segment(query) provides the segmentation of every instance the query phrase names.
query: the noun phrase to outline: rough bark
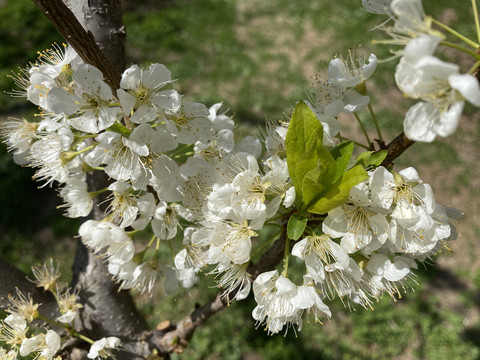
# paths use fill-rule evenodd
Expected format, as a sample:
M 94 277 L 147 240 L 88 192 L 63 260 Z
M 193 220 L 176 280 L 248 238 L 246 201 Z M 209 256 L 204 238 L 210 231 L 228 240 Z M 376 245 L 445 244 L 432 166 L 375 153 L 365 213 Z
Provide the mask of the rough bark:
M 91 30 L 87 32 L 69 8 L 60 0 L 32 0 L 69 44 L 73 46 L 81 58 L 87 63 L 93 65 L 103 72 L 105 83 L 109 84 L 115 95 L 117 89 L 120 88 L 121 71 L 116 69 L 100 49 L 96 42 Z M 85 11 L 89 8 L 87 0 L 82 0 L 74 1 L 70 0 L 75 6 L 75 10 L 83 9 L 82 3 L 86 6 Z M 123 47 L 117 49 L 122 52 L 117 54 L 118 68 L 124 61 L 124 52 Z M 119 7 L 109 7 L 111 13 L 117 9 L 120 11 L 120 20 L 121 18 L 121 8 Z M 79 16 L 80 21 L 83 17 L 83 14 Z M 116 59 L 115 55 L 111 58 Z M 114 19 L 118 19 L 117 15 Z
M 65 4 L 70 8 L 85 29 L 92 33 L 98 46 L 103 54 L 108 60 L 115 70 L 117 74 L 121 74 L 125 68 L 125 40 L 126 34 L 122 19 L 121 0 L 85 0 L 81 1 L 75 0 L 65 0 Z
M 110 336 L 119 337 L 124 345 L 123 350 L 117 354 L 117 359 L 136 359 L 135 354 L 146 355 L 151 351 L 142 337 L 148 328 L 144 319 L 138 312 L 131 296 L 127 291 L 120 291 L 108 273 L 104 260 L 91 252 L 79 241 L 73 267 L 72 286 L 78 291 L 80 302 L 83 306 L 76 321 L 76 327 L 94 339 Z M 122 22 L 120 0 L 94 0 L 70 1 L 66 3 L 72 6 L 71 10 L 60 0 L 33 0 L 37 6 L 49 19 L 85 62 L 94 65 L 102 71 L 105 80 L 115 93 L 119 86 L 121 73 L 125 67 L 124 50 L 125 31 Z M 88 176 L 89 191 L 94 191 L 105 187 L 109 183 L 105 173 L 96 172 Z M 100 221 L 104 215 L 104 209 L 100 205 L 104 199 L 98 198 L 92 218 Z
M 408 139 L 403 132 L 400 134 L 385 147 L 388 152 L 387 156 L 381 164 L 381 166 L 388 167 L 393 166 L 393 161 L 401 155 L 405 151 L 411 146 L 415 143 L 415 141 Z

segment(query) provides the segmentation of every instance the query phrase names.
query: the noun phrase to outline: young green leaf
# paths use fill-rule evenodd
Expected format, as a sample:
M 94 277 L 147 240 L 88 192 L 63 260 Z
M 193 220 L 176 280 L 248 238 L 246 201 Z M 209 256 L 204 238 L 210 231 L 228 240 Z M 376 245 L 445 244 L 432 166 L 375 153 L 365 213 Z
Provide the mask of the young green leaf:
M 303 191 L 303 180 L 306 174 L 311 171 L 317 168 L 317 163 L 320 159 L 328 154 L 327 150 L 323 147 L 322 143 L 323 133 L 318 132 L 311 143 L 311 145 L 298 160 L 296 164 L 295 173 L 295 178 L 297 179 L 298 185 L 296 187 L 297 195 L 301 200 Z
M 307 223 L 307 218 L 302 218 L 297 214 L 292 214 L 288 221 L 287 226 L 287 235 L 290 239 L 294 240 L 298 240 L 302 235 L 306 227 Z
M 129 138 L 129 135 L 130 137 L 132 131 L 123 125 L 117 122 L 116 122 L 107 129 L 107 130 L 118 133 L 125 137 Z
M 308 203 L 307 210 L 310 212 L 318 214 L 324 214 L 333 209 L 341 205 L 347 201 L 351 188 L 361 182 L 367 179 L 368 175 L 362 166 L 357 165 L 347 171 L 333 184 L 332 184 L 321 192 L 316 194 L 316 196 Z
M 308 204 L 319 194 L 325 193 L 329 187 L 331 185 L 336 173 L 337 165 L 331 155 L 323 146 L 317 150 L 316 157 L 316 167 L 305 174 L 302 183 L 302 199 L 304 204 Z
M 387 155 L 389 151 L 383 150 L 381 150 L 376 152 L 370 151 L 363 152 L 357 156 L 356 161 L 356 165 L 360 165 L 364 167 L 366 169 L 370 167 L 376 167 L 380 165 Z
M 354 149 L 354 144 L 351 140 L 340 144 L 330 151 L 330 153 L 334 158 L 337 165 L 336 173 L 332 182 L 334 182 L 338 180 L 346 170 L 350 160 L 352 154 Z
M 296 177 L 296 168 L 299 158 L 312 146 L 312 142 L 319 142 L 315 139 L 317 133 L 323 133 L 323 128 L 320 122 L 312 111 L 305 102 L 300 101 L 297 105 L 291 118 L 288 129 L 285 142 L 287 155 L 287 163 L 291 179 L 296 188 L 301 184 L 301 180 L 299 181 Z
M 388 151 L 386 150 L 381 150 L 377 152 L 375 152 L 371 155 L 369 164 L 370 166 L 374 166 L 376 167 L 380 165 L 386 157 L 388 155 Z

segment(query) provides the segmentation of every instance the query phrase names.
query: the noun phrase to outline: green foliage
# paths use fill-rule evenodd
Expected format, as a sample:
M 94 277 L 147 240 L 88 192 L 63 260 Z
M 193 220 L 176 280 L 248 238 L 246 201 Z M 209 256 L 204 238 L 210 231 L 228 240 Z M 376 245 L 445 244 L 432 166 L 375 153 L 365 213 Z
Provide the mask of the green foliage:
M 365 169 L 369 169 L 372 167 L 378 167 L 382 162 L 384 160 L 388 153 L 386 150 L 382 150 L 377 152 L 371 151 L 366 151 L 359 154 L 356 159 L 356 165 L 360 165 Z
M 298 240 L 302 235 L 306 227 L 308 220 L 307 218 L 302 218 L 301 216 L 300 218 L 298 214 L 292 214 L 288 221 L 287 226 L 287 234 L 288 238 L 295 240 Z
M 292 115 L 287 133 L 285 142 L 287 154 L 287 163 L 291 180 L 296 189 L 301 192 L 301 185 L 306 171 L 304 171 L 305 167 L 309 165 L 309 159 L 304 157 L 305 153 L 308 151 L 311 152 L 322 147 L 322 138 L 317 135 L 323 135 L 323 128 L 320 122 L 312 111 L 305 102 L 300 101 L 297 105 Z M 297 164 L 303 156 L 304 158 L 302 164 Z M 313 167 L 317 166 L 315 160 Z
M 315 194 L 307 204 L 307 211 L 318 214 L 324 214 L 333 209 L 341 205 L 347 201 L 351 188 L 368 178 L 368 175 L 362 167 L 357 165 L 347 171 L 336 181 L 328 185 L 328 187 L 323 187 L 320 189 L 315 186 L 309 188 L 311 194 Z
M 351 141 L 347 141 L 342 143 L 341 143 L 331 150 L 330 149 L 330 154 L 335 161 L 336 165 L 336 172 L 334 176 L 332 181 L 337 181 L 343 174 L 346 170 L 353 152 L 354 148 L 354 143 Z
M 351 188 L 367 178 L 368 176 L 364 169 L 358 165 L 346 171 L 347 166 L 353 151 L 353 142 L 347 142 L 336 147 L 329 153 L 322 143 L 323 131 L 321 123 L 305 102 L 299 101 L 291 118 L 285 142 L 287 155 L 287 162 L 292 182 L 296 190 L 297 206 L 316 214 L 324 214 L 345 202 L 348 197 Z

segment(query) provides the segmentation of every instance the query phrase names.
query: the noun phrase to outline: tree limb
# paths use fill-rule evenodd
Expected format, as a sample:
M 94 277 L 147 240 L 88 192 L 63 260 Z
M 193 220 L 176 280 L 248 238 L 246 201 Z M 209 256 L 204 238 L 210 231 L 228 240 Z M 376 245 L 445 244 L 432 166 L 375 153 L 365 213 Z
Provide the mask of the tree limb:
M 111 87 L 114 95 L 116 94 L 116 90 L 120 88 L 120 72 L 116 70 L 100 49 L 90 31 L 86 31 L 69 8 L 64 4 L 62 0 L 32 0 L 35 4 L 43 13 L 70 45 L 75 49 L 78 54 L 87 64 L 91 64 L 97 68 L 103 73 L 105 82 Z
M 408 139 L 404 133 L 404 132 L 401 133 L 384 148 L 389 152 L 386 157 L 380 165 L 386 167 L 390 167 L 393 165 L 393 161 L 401 155 L 405 151 L 411 146 L 415 143 L 415 141 Z

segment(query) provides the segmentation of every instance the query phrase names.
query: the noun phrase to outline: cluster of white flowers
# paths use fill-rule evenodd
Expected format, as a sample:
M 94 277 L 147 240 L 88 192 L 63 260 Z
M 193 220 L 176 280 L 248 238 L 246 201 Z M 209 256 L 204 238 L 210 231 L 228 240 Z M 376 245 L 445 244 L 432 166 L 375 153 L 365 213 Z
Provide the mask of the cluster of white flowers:
M 455 239 L 457 233 L 449 221 L 447 210 L 452 219 L 462 215 L 454 209 L 446 209 L 435 203 L 430 185 L 422 183 L 413 167 L 392 174 L 382 166 L 369 174 L 369 179 L 353 187 L 345 204 L 330 211 L 322 224 L 322 235 L 308 235 L 293 246 L 292 254 L 304 262 L 306 271 L 303 284 L 298 287 L 275 270 L 258 276 L 254 282 L 253 289 L 258 306 L 252 314 L 259 323 L 265 323 L 268 331 L 275 334 L 285 325 L 297 324 L 301 328 L 301 316 L 304 310 L 313 311 L 317 320 L 319 311 L 330 316 L 330 309 L 322 302 L 326 298 L 332 299 L 337 296 L 354 304 L 371 308 L 372 300 L 381 296 L 385 292 L 393 297 L 399 293 L 399 289 L 417 267 L 415 260 L 423 261 L 445 246 L 445 241 Z
M 446 137 L 455 132 L 466 101 L 480 108 L 480 86 L 478 81 L 470 72 L 462 74 L 458 65 L 441 60 L 433 55 L 439 43 L 445 39 L 443 33 L 432 29 L 432 19 L 425 15 L 421 0 L 401 0 L 385 1 L 363 0 L 364 7 L 370 12 L 389 14 L 393 20 L 393 26 L 383 26 L 384 30 L 393 38 L 383 42 L 403 46 L 402 50 L 398 51 L 401 58 L 396 70 L 395 79 L 399 88 L 406 96 L 420 101 L 411 107 L 406 114 L 404 124 L 405 135 L 412 140 L 426 142 L 431 142 L 438 136 Z M 475 45 L 473 51 L 477 50 Z
M 30 357 L 48 360 L 60 360 L 62 356 L 55 356 L 61 348 L 62 341 L 61 334 L 54 330 L 42 328 L 38 329 L 32 322 L 37 319 L 46 319 L 39 316 L 39 308 L 42 304 L 35 303 L 30 295 L 24 295 L 18 288 L 16 296 L 9 296 L 10 306 L 5 310 L 9 315 L 0 321 L 0 342 L 5 344 L 7 348 L 0 348 L 0 359 L 13 360 L 22 357 Z M 37 286 L 54 293 L 60 315 L 54 321 L 68 329 L 73 329 L 73 325 L 78 309 L 82 307 L 77 301 L 76 296 L 68 288 L 60 292 L 56 283 L 59 276 L 58 269 L 50 259 L 50 262 L 39 266 L 32 267 L 34 277 L 33 281 Z M 120 346 L 120 339 L 113 337 L 107 341 L 103 339 L 92 343 L 88 358 L 93 359 L 106 358 L 112 354 L 103 348 L 114 348 Z
M 347 60 L 338 57 L 330 61 L 328 69 L 328 79 L 317 78 L 309 93 L 309 100 L 308 104 L 322 124 L 324 131 L 323 144 L 332 148 L 335 144 L 335 138 L 338 134 L 340 129 L 340 124 L 337 118 L 341 112 L 350 113 L 355 113 L 365 108 L 370 102 L 370 98 L 366 92 L 366 81 L 371 77 L 377 66 L 377 59 L 374 54 L 370 54 L 367 61 L 365 56 L 356 58 L 353 50 L 350 49 Z
M 220 111 L 221 102 L 209 108 L 202 104 L 186 101 L 172 86 L 171 72 L 162 64 L 152 64 L 147 69 L 134 65 L 123 72 L 119 89 L 110 89 L 98 69 L 82 62 L 70 47 L 44 52 L 40 59 L 16 78 L 26 97 L 42 109 L 39 122 L 11 119 L 1 124 L 0 131 L 16 160 L 38 169 L 35 177 L 47 184 L 59 183 L 67 217 L 86 217 L 92 212 L 95 196 L 106 192 L 106 208 L 103 220 L 89 220 L 80 225 L 79 234 L 84 244 L 108 261 L 108 270 L 122 288 L 151 293 L 157 283 L 168 294 L 197 284 L 200 270 L 213 274 L 227 301 L 245 299 L 252 289 L 257 305 L 253 311 L 253 318 L 271 334 L 295 325 L 301 330 L 303 314 L 313 313 L 316 321 L 332 315 L 324 301 L 337 297 L 368 308 L 383 292 L 395 297 L 418 264 L 446 247 L 445 242 L 456 237 L 455 229 L 448 219 L 461 217 L 460 213 L 437 204 L 429 184 L 423 184 L 413 167 L 396 172 L 381 165 L 387 151 L 376 151 L 356 113 L 368 107 L 379 133 L 378 145 L 384 144 L 367 95 L 366 82 L 377 68 L 377 57 L 372 54 L 358 58 L 350 51 L 347 60 L 337 57 L 330 62 L 327 79 L 316 81 L 309 94 L 309 102 L 300 101 L 289 121 L 268 123 L 263 138 L 248 136 L 239 141 L 233 137 L 234 120 Z M 439 60 L 432 55 L 442 36 L 431 28 L 419 0 L 368 1 L 363 3 L 367 11 L 390 14 L 395 24 L 387 29 L 394 43 L 405 45 L 396 73 L 397 84 L 404 93 L 422 101 L 409 110 L 405 122 L 406 135 L 415 140 L 432 141 L 436 135 L 446 136 L 455 129 L 465 99 L 480 107 L 480 88 L 474 76 L 459 73 L 458 67 Z M 8 317 L 2 324 L 2 341 L 20 341 L 24 353 L 35 351 L 54 355 L 58 348 L 54 333 L 26 339 L 24 320 Z M 355 114 L 367 138 L 369 151 L 352 158 L 354 142 L 343 142 L 337 117 L 343 112 Z M 284 272 L 271 268 L 261 274 L 251 274 L 252 258 L 260 258 L 274 241 L 285 242 Z M 56 321 L 71 325 L 78 308 L 73 294 L 67 292 L 59 296 L 61 315 Z M 288 276 L 288 258 L 290 253 L 304 263 L 303 284 L 295 284 Z M 108 356 L 110 348 L 118 346 L 118 338 L 104 338 L 93 344 L 88 357 Z M 88 189 L 87 172 L 104 171 L 111 181 L 106 189 Z M 161 243 L 168 242 L 174 262 L 162 261 Z M 52 289 L 51 274 L 40 284 L 47 290 Z M 148 231 L 154 234 L 148 244 L 141 243 Z

